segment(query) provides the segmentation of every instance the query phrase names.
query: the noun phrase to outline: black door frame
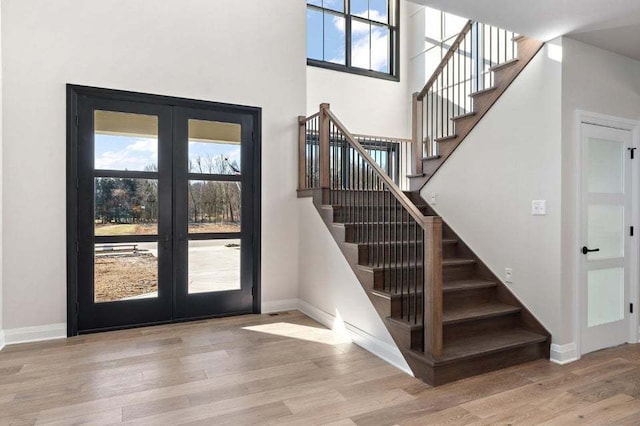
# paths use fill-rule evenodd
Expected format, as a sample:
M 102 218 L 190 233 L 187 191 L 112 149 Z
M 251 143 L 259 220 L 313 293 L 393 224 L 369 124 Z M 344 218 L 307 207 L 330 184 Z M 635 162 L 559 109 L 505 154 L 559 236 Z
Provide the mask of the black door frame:
M 253 168 L 252 197 L 249 201 L 252 209 L 244 210 L 243 214 L 250 214 L 254 237 L 252 246 L 253 306 L 252 313 L 260 313 L 261 287 L 261 118 L 261 108 L 214 102 L 140 93 L 134 92 L 67 84 L 67 335 L 71 337 L 79 334 L 78 324 L 79 304 L 78 271 L 79 265 L 78 223 L 79 219 L 78 202 L 78 193 L 79 179 L 78 168 L 79 128 L 78 109 L 79 97 L 86 96 L 118 101 L 134 102 L 229 113 L 251 115 L 253 124 L 252 135 L 254 154 L 251 163 L 245 166 Z M 187 321 L 213 317 L 219 315 L 157 322 L 147 325 Z M 127 328 L 140 326 L 139 325 L 116 327 Z

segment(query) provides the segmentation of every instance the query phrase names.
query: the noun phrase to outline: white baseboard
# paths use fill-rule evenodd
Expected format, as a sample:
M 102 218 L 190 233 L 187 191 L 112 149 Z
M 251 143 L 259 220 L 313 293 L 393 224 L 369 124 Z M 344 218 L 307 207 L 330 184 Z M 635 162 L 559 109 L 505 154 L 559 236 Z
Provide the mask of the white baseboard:
M 392 365 L 410 375 L 413 375 L 404 358 L 396 346 L 387 343 L 351 324 L 344 322 L 344 327 L 351 337 L 352 341 L 357 345 L 372 353 Z M 298 300 L 298 310 L 327 327 L 331 329 L 335 328 L 336 317 L 304 301 Z
M 560 365 L 568 364 L 577 360 L 578 358 L 577 352 L 577 348 L 575 343 L 571 343 L 563 345 L 552 344 L 550 354 L 550 361 Z
M 0 350 L 2 350 L 4 348 L 5 344 L 4 331 L 2 330 L 0 330 Z
M 57 323 L 48 325 L 9 329 L 4 330 L 4 340 L 6 345 L 22 343 L 35 342 L 47 340 L 67 338 L 67 323 Z
M 298 299 L 283 299 L 285 300 L 267 301 L 261 303 L 261 313 L 266 314 L 294 310 L 298 310 Z

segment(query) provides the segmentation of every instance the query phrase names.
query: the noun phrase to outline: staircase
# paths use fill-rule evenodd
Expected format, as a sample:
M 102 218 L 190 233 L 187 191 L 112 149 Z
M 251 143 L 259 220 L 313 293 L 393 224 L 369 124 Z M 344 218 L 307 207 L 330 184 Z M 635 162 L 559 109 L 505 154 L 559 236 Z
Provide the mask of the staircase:
M 409 176 L 411 191 L 419 191 L 437 171 L 544 45 L 542 42 L 470 20 L 465 26 L 422 91 L 413 95 L 413 129 L 415 146 L 414 153 L 415 173 Z
M 514 38 L 511 57 L 505 53 L 501 63 L 495 63 L 492 53 L 480 61 L 488 71 L 446 93 L 454 84 L 441 84 L 442 72 L 450 73 L 448 65 L 460 50 L 487 29 L 470 21 L 458 38 L 423 92 L 414 96 L 414 141 L 375 138 L 376 144 L 350 133 L 325 103 L 315 115 L 299 118 L 299 196 L 312 197 L 315 206 L 416 377 L 432 385 L 438 385 L 474 375 L 549 356 L 550 335 L 529 311 L 429 206 L 420 196 L 418 189 L 424 185 L 540 48 L 541 44 L 523 37 Z M 407 173 L 397 154 L 408 152 L 413 159 L 414 174 Z M 452 99 L 463 96 L 463 85 L 481 89 L 469 92 L 470 101 L 451 103 Z M 413 191 L 401 191 L 403 172 Z M 461 67 L 456 72 L 463 76 Z

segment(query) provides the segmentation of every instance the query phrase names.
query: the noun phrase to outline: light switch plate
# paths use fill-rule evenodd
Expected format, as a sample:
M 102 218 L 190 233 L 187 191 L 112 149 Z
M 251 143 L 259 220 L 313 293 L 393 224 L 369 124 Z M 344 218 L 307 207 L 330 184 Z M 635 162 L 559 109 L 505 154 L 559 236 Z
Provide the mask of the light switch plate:
M 430 201 L 429 201 L 431 205 L 436 205 L 437 201 L 437 193 L 432 193 L 430 197 Z
M 533 200 L 532 203 L 532 215 L 546 215 L 546 200 Z
M 513 272 L 512 268 L 505 268 L 505 282 L 508 283 L 513 283 Z

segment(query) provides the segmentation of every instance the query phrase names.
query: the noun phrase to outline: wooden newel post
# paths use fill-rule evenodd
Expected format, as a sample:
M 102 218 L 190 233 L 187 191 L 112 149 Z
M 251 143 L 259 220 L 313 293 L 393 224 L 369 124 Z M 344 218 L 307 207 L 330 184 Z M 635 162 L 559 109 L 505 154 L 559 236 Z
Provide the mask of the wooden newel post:
M 307 189 L 306 178 L 306 116 L 299 116 L 298 119 L 299 124 L 298 145 L 298 189 Z
M 412 161 L 413 165 L 412 169 L 414 174 L 423 174 L 423 165 L 422 161 L 423 153 L 423 120 L 422 122 L 423 114 L 423 101 L 418 99 L 419 94 L 415 92 L 412 96 Z
M 425 353 L 437 357 L 442 355 L 442 313 L 443 309 L 442 286 L 442 223 L 441 217 L 426 217 L 424 224 L 424 258 L 423 262 L 424 284 L 424 339 Z
M 320 187 L 324 189 L 330 189 L 330 122 L 328 114 L 324 111 L 329 110 L 330 106 L 327 102 L 320 105 L 320 113 L 319 117 L 320 121 L 319 156 L 319 175 Z

